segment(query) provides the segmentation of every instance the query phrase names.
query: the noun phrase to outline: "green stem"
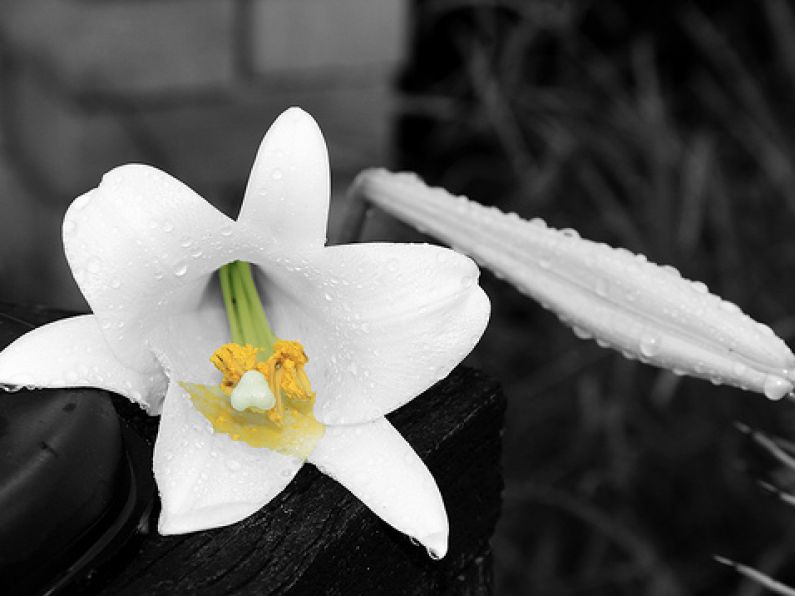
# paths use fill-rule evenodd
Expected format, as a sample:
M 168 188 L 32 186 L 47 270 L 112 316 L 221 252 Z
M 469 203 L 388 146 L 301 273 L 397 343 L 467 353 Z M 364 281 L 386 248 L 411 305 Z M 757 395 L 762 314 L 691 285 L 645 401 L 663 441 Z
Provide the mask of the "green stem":
M 252 314 L 257 331 L 261 333 L 262 339 L 268 346 L 272 346 L 278 339 L 272 331 L 272 330 L 262 305 L 260 297 L 256 287 L 251 268 L 249 262 L 239 262 L 239 270 L 246 290 L 248 302 L 252 309 Z
M 272 346 L 278 339 L 273 332 L 267 319 L 254 281 L 250 264 L 246 262 L 235 261 L 222 267 L 219 271 L 219 275 L 233 343 L 250 344 L 260 349 L 258 357 L 265 360 L 273 353 Z
M 230 329 L 231 338 L 233 342 L 239 344 L 244 343 L 239 318 L 237 305 L 232 287 L 231 278 L 231 264 L 222 267 L 219 271 L 219 278 L 224 302 Z
M 238 309 L 238 314 L 242 336 L 244 343 L 251 344 L 256 346 L 257 340 L 251 315 L 251 306 L 249 305 L 243 282 L 236 267 L 233 267 L 231 271 L 231 279 L 234 296 Z

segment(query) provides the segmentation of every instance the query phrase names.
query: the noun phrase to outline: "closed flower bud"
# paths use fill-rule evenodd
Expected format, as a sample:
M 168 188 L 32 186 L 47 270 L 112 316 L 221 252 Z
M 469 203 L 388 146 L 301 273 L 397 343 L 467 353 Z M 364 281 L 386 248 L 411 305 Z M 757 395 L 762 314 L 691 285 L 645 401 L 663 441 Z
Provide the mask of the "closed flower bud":
M 413 174 L 394 174 L 380 169 L 363 172 L 356 181 L 355 191 L 385 211 L 468 255 L 555 314 L 581 338 L 594 338 L 600 346 L 614 348 L 628 357 L 681 373 L 762 393 L 771 399 L 779 399 L 793 390 L 795 379 L 795 356 L 770 328 L 751 319 L 735 305 L 709 292 L 704 284 L 682 278 L 676 268 L 649 263 L 643 255 L 580 238 L 574 230 L 555 230 L 539 219 L 527 220 L 449 193 L 441 188 L 430 188 Z

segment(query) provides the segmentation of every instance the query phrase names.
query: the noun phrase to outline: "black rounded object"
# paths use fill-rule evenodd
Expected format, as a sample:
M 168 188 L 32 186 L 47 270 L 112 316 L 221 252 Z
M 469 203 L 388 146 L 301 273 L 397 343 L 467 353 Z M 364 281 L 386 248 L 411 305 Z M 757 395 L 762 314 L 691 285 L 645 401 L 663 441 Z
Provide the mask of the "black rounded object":
M 146 526 L 154 495 L 154 483 L 151 472 L 151 451 L 147 444 L 119 418 L 108 393 L 99 389 L 31 389 L 7 393 L 0 391 L 0 594 L 46 594 L 61 593 L 95 572 L 136 534 L 139 526 Z M 34 326 L 21 319 L 0 311 L 0 349 Z
M 118 419 L 109 398 L 96 390 L 37 390 L 0 395 L 0 566 L 2 581 L 18 591 L 27 591 L 71 564 L 86 547 L 86 538 L 111 508 L 121 474 L 123 459 L 122 437 Z

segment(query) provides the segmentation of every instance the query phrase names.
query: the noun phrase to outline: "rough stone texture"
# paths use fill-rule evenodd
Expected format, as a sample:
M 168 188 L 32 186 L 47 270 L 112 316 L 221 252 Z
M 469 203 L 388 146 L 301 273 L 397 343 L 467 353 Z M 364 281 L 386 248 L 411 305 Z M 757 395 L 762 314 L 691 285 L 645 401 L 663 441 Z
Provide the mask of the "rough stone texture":
M 17 53 L 44 66 L 61 84 L 81 93 L 102 92 L 111 94 L 174 91 L 226 85 L 234 78 L 235 56 L 235 22 L 237 3 L 230 0 L 160 0 L 156 2 L 89 2 L 77 0 L 3 0 L 0 10 L 0 33 Z
M 0 199 L 0 216 L 7 221 L 36 221 L 38 206 L 25 206 L 28 200 L 47 204 L 45 222 L 57 221 L 71 200 L 96 185 L 105 171 L 127 162 L 148 163 L 174 174 L 228 214 L 235 214 L 258 143 L 275 116 L 292 104 L 305 108 L 319 120 L 329 147 L 335 190 L 344 189 L 355 174 L 365 167 L 388 166 L 394 98 L 392 79 L 405 51 L 408 0 L 296 0 L 289 2 L 221 0 L 163 0 L 155 2 L 68 0 L 5 0 L 0 3 L 0 161 L 20 172 L 31 191 L 25 201 Z M 59 249 L 48 254 L 60 279 L 68 279 Z M 19 293 L 0 292 L 2 299 L 18 299 Z M 79 300 L 73 298 L 66 305 L 80 307 Z M 37 259 L 31 250 L 18 253 Z
M 62 198 L 60 202 L 64 211 L 69 200 L 95 186 L 105 171 L 117 165 L 140 158 L 141 152 L 132 140 L 124 113 L 90 103 L 83 103 L 68 95 L 55 82 L 27 63 L 19 63 L 7 73 L 5 126 L 10 148 L 15 152 L 17 160 L 28 170 L 35 173 L 42 192 Z
M 251 12 L 251 58 L 254 71 L 259 74 L 302 69 L 315 69 L 338 66 L 396 65 L 402 58 L 405 50 L 408 3 L 404 0 L 292 0 L 288 2 L 277 0 L 253 0 Z
M 306 465 L 285 491 L 255 515 L 230 527 L 180 536 L 147 535 L 128 545 L 125 551 L 72 589 L 79 594 L 332 594 L 489 594 L 491 586 L 491 553 L 489 543 L 499 512 L 502 483 L 499 463 L 504 399 L 497 385 L 477 371 L 459 367 L 447 379 L 389 417 L 427 464 L 437 480 L 446 503 L 451 527 L 449 554 L 441 561 L 432 561 L 420 547 L 413 546 L 405 536 L 387 526 L 340 485 Z M 151 444 L 156 432 L 156 419 L 150 418 L 124 399 L 113 400 L 119 411 Z M 5 313 L 37 324 L 64 314 L 57 312 L 0 305 Z

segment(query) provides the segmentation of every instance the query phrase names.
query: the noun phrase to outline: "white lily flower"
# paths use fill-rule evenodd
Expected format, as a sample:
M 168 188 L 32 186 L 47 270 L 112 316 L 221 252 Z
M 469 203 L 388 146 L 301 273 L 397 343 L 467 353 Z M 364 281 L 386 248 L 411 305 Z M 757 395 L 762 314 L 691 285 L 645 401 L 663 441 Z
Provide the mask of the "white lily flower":
M 391 214 L 468 255 L 559 316 L 581 339 L 594 338 L 600 346 L 620 350 L 625 356 L 674 371 L 762 393 L 772 400 L 781 399 L 795 388 L 795 355 L 769 327 L 753 320 L 734 305 L 709 292 L 705 284 L 684 279 L 674 267 L 653 265 L 643 256 L 580 238 L 576 231 L 551 229 L 541 219 L 524 220 L 514 213 L 505 214 L 495 207 L 485 207 L 464 197 L 456 197 L 441 188 L 430 188 L 413 173 L 394 174 L 384 170 L 368 170 L 359 175 L 352 191 Z
M 446 554 L 448 526 L 443 502 L 432 476 L 414 451 L 384 417 L 447 375 L 476 344 L 488 320 L 489 302 L 477 283 L 478 267 L 467 257 L 430 245 L 366 244 L 324 247 L 330 184 L 326 147 L 315 121 L 294 107 L 280 116 L 265 136 L 255 161 L 238 220 L 229 219 L 176 179 L 145 165 L 126 165 L 107 173 L 98 187 L 75 200 L 66 214 L 63 230 L 67 260 L 94 314 L 67 319 L 33 330 L 0 353 L 0 382 L 7 388 L 93 386 L 121 393 L 161 417 L 154 453 L 154 470 L 162 501 L 159 531 L 167 535 L 229 525 L 250 515 L 279 494 L 306 460 L 343 484 L 383 520 L 422 543 L 437 558 Z M 215 272 L 235 260 L 249 262 L 272 328 L 279 337 L 299 340 L 308 357 L 303 378 L 307 394 L 316 393 L 310 436 L 301 449 L 256 447 L 223 430 L 198 410 L 185 388 L 209 394 L 222 378 L 208 358 L 231 339 L 224 299 Z M 265 377 L 254 372 L 235 396 L 241 408 L 275 404 L 273 393 L 256 394 Z

